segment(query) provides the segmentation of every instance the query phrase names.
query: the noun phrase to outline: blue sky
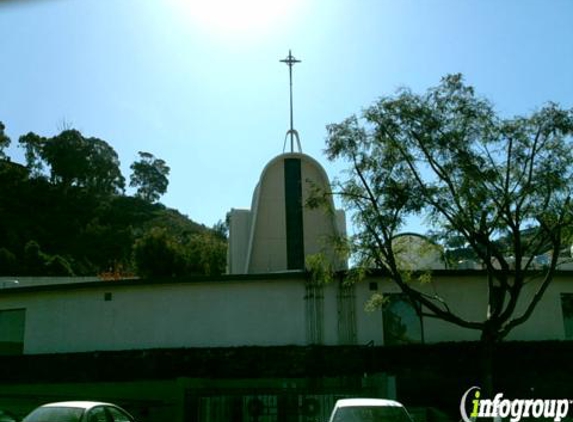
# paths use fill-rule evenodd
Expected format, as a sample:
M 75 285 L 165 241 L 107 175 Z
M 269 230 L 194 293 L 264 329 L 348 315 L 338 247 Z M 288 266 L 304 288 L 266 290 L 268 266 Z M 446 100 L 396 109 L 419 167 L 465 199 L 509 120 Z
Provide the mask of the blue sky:
M 71 125 L 87 136 L 105 139 L 118 152 L 126 179 L 138 151 L 147 151 L 165 160 L 171 169 L 169 190 L 161 202 L 210 227 L 232 208 L 249 207 L 254 187 L 265 164 L 282 151 L 285 133 L 289 126 L 288 67 L 280 62 L 291 48 L 294 56 L 303 61 L 294 68 L 295 127 L 301 135 L 303 151 L 321 161 L 332 179 L 343 166 L 326 162 L 323 152 L 327 124 L 339 121 L 404 85 L 420 93 L 437 84 L 444 74 L 462 72 L 479 93 L 492 100 L 503 117 L 528 113 L 550 100 L 569 108 L 573 106 L 573 0 L 290 0 L 155 0 L 14 0 L 0 2 L 0 118 L 13 142 L 8 152 L 14 161 L 23 162 L 23 153 L 17 146 L 18 137 L 30 131 L 47 137 L 57 134 L 64 125 Z

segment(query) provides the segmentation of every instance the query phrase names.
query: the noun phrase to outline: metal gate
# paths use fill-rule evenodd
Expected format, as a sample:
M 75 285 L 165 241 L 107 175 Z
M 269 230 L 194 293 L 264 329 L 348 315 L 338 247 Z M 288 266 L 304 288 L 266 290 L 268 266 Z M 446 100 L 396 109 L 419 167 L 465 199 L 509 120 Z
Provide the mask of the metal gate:
M 240 393 L 218 394 L 202 394 L 190 400 L 191 406 L 189 420 L 193 422 L 326 422 L 335 403 L 339 398 L 352 397 L 352 394 L 315 394 L 296 392 L 279 392 L 271 394 L 254 394 Z

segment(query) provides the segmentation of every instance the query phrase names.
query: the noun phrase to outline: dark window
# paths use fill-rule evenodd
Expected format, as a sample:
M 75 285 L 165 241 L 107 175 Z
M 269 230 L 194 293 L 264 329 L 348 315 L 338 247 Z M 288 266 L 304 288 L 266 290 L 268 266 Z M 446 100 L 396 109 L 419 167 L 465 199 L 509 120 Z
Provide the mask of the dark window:
M 23 422 L 44 422 L 48 421 L 69 422 L 79 422 L 83 413 L 83 409 L 72 407 L 39 407 L 23 419 Z
M 101 406 L 94 408 L 90 410 L 87 416 L 87 422 L 109 422 L 107 415 L 105 411 L 105 408 Z
M 564 335 L 565 339 L 573 339 L 573 293 L 561 293 L 561 303 L 563 318 L 564 331 Z
M 24 345 L 25 315 L 25 309 L 13 309 L 11 310 L 0 310 L 0 355 L 7 355 L 22 354 Z
M 132 419 L 124 412 L 116 408 L 113 407 L 109 407 L 107 408 L 110 414 L 111 418 L 113 422 L 132 422 Z
M 384 345 L 394 345 L 418 343 L 423 343 L 422 320 L 412 303 L 404 294 L 388 294 L 384 296 L 388 299 L 382 308 L 383 316 Z
M 303 216 L 302 191 L 301 159 L 290 158 L 284 160 L 284 175 L 286 218 L 287 268 L 288 270 L 304 269 L 304 249 Z

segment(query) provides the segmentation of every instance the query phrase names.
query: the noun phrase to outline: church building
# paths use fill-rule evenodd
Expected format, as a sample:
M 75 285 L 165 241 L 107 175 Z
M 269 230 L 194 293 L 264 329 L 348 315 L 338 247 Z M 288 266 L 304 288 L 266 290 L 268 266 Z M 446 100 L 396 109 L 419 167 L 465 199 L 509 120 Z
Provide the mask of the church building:
M 311 157 L 302 153 L 299 135 L 293 126 L 292 85 L 292 66 L 298 62 L 289 51 L 289 55 L 283 62 L 288 64 L 290 73 L 291 101 L 290 129 L 286 132 L 285 143 L 290 137 L 290 152 L 284 153 L 271 160 L 262 171 L 260 179 L 254 191 L 250 210 L 232 209 L 228 215 L 229 225 L 228 274 L 253 274 L 304 270 L 307 256 L 317 254 L 323 254 L 336 270 L 346 269 L 346 264 L 342 258 L 336 254 L 333 245 L 334 238 L 346 236 L 345 211 L 335 209 L 331 198 L 328 209 L 312 209 L 305 205 L 313 191 L 330 192 L 330 184 L 327 174 L 319 163 Z M 299 150 L 295 152 L 294 147 L 295 140 Z
M 315 159 L 303 153 L 298 133 L 294 128 L 292 108 L 292 66 L 298 62 L 290 53 L 283 62 L 289 66 L 291 106 L 290 127 L 286 134 L 283 152 L 269 161 L 256 184 L 249 209 L 233 209 L 228 213 L 229 231 L 227 272 L 224 276 L 120 280 L 0 277 L 0 407 L 21 416 L 43 402 L 67 400 L 98 400 L 114 402 L 135 413 L 141 422 L 175 421 L 180 422 L 311 422 L 327 420 L 336 398 L 363 396 L 399 398 L 411 409 L 449 405 L 461 376 L 470 382 L 472 373 L 461 373 L 466 361 L 458 357 L 474 356 L 472 346 L 479 338 L 479 332 L 420 315 L 403 296 L 397 285 L 378 273 L 357 284 L 345 283 L 342 277 L 349 264 L 336 252 L 335 239 L 346 236 L 345 214 L 330 199 L 326 207 L 310 208 L 307 203 L 315 192 L 330 192 L 330 181 L 324 169 Z M 403 248 L 405 260 L 432 271 L 432 283 L 427 285 L 427 294 L 439 295 L 450 303 L 452 309 L 470 320 L 482 320 L 487 310 L 483 269 L 448 270 L 443 264 L 441 250 L 428 248 L 423 237 L 406 233 L 395 240 Z M 526 342 L 573 340 L 573 286 L 570 269 L 558 272 L 531 318 L 511 333 L 507 340 Z M 317 283 L 306 270 L 309 258 L 321 254 L 339 275 L 332 283 Z M 388 306 L 366 310 L 368 301 L 376 294 L 384 295 Z M 452 395 L 442 394 L 427 402 L 437 382 L 448 388 Z M 563 341 L 559 349 L 568 360 L 573 343 Z M 523 297 L 531 297 L 535 291 L 527 285 Z M 434 373 L 436 367 L 447 369 Z
M 330 210 L 319 208 L 312 209 L 305 205 L 312 191 L 318 189 L 329 192 L 330 187 L 328 176 L 319 163 L 311 157 L 300 152 L 292 152 L 278 155 L 268 163 L 262 172 L 259 182 L 254 190 L 251 209 L 232 209 L 228 215 L 229 225 L 228 274 L 253 274 L 304 270 L 307 256 L 320 253 L 326 257 L 336 270 L 346 269 L 346 263 L 336 254 L 333 244 L 334 238 L 346 235 L 345 218 L 344 210 L 335 210 L 331 200 Z

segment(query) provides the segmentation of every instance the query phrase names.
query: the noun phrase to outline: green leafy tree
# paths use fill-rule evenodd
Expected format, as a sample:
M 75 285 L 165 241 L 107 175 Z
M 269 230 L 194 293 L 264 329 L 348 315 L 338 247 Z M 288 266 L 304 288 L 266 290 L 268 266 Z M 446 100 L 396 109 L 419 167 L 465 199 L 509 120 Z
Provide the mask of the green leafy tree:
M 0 272 L 9 275 L 89 275 L 109 273 L 126 275 L 134 271 L 134 242 L 139 238 L 138 249 L 151 230 L 163 230 L 168 250 L 178 257 L 169 263 L 169 270 L 151 269 L 147 272 L 143 263 L 140 273 L 177 275 L 209 272 L 217 265 L 200 263 L 201 258 L 190 253 L 192 239 L 195 235 L 209 230 L 175 210 L 139 197 L 122 195 L 124 180 L 119 171 L 119 159 L 111 146 L 98 138 L 87 138 L 64 122 L 60 135 L 49 138 L 30 133 L 20 137 L 19 142 L 26 152 L 26 167 L 0 158 Z M 210 248 L 200 253 L 207 258 Z M 158 160 L 159 168 L 165 169 L 164 163 Z
M 335 183 L 332 194 L 339 194 L 354 214 L 356 235 L 351 242 L 358 268 L 380 268 L 418 306 L 423 317 L 440 319 L 461 327 L 480 331 L 484 350 L 484 388 L 492 389 L 491 363 L 494 345 L 531 316 L 554 276 L 560 253 L 571 233 L 572 221 L 571 195 L 573 170 L 573 111 L 563 109 L 551 103 L 528 116 L 506 119 L 498 116 L 490 102 L 476 95 L 473 88 L 465 84 L 460 74 L 446 76 L 438 86 L 420 95 L 403 88 L 393 96 L 383 97 L 364 111 L 360 117 L 352 116 L 341 123 L 328 126 L 327 153 L 330 160 L 344 160 L 349 168 L 349 178 Z M 401 266 L 394 239 L 411 215 L 424 215 L 437 241 L 446 248 L 450 240 L 466 246 L 468 254 L 476 256 L 485 268 L 484 282 L 488 309 L 481 320 L 470 320 L 455 311 L 437 291 L 430 294 Z M 535 257 L 548 252 L 551 258 L 543 268 L 535 267 Z M 526 285 L 536 288 L 531 296 L 522 294 Z
M 45 275 L 52 276 L 74 276 L 74 271 L 73 273 L 72 267 L 68 260 L 63 257 L 59 255 L 55 255 L 48 258 L 46 263 L 45 270 Z
M 44 167 L 44 163 L 42 157 L 42 148 L 46 141 L 46 138 L 40 136 L 32 132 L 30 132 L 25 135 L 21 136 L 18 141 L 20 145 L 25 151 L 26 165 L 32 176 L 39 177 L 43 175 Z
M 186 259 L 184 251 L 180 244 L 167 230 L 155 227 L 151 229 L 135 242 L 134 247 L 134 261 L 138 275 L 148 278 L 151 277 L 170 277 L 184 274 L 186 270 Z
M 192 273 L 198 273 L 204 275 L 212 276 L 219 275 L 225 272 L 226 267 L 227 243 L 225 239 L 221 237 L 221 233 L 209 231 L 206 231 L 193 235 L 189 243 L 188 255 L 189 271 Z
M 224 220 L 219 220 L 212 228 L 214 234 L 222 240 L 226 241 L 228 237 L 229 229 L 229 223 L 228 219 Z
M 7 157 L 5 153 L 4 154 L 4 149 L 8 147 L 10 145 L 11 141 L 9 137 L 4 132 L 5 128 L 4 124 L 0 121 L 0 159 L 6 159 Z
M 16 275 L 17 269 L 17 260 L 15 255 L 11 251 L 4 247 L 0 247 L 0 275 L 5 276 L 11 276 Z
M 120 171 L 120 164 L 117 153 L 109 144 L 102 140 L 95 138 L 85 138 L 78 130 L 64 130 L 58 135 L 51 138 L 41 137 L 31 132 L 19 138 L 19 142 L 25 149 L 27 166 L 34 176 L 41 176 L 45 168 L 49 168 L 49 178 L 52 183 L 67 189 L 73 186 L 84 188 L 94 193 L 108 195 L 122 192 L 125 186 L 125 180 Z
M 49 259 L 49 257 L 41 251 L 40 245 L 35 241 L 28 241 L 25 246 L 24 251 L 24 275 L 38 276 L 45 275 L 45 268 Z
M 152 203 L 156 201 L 167 191 L 168 183 L 168 177 L 170 169 L 166 164 L 164 160 L 156 158 L 151 153 L 139 151 L 139 156 L 141 158 L 130 166 L 133 172 L 130 178 L 130 187 L 137 187 L 136 196 Z
M 100 139 L 91 137 L 85 140 L 88 146 L 88 171 L 82 181 L 83 185 L 94 192 L 108 194 L 116 194 L 124 191 L 125 185 L 125 179 L 121 173 L 119 157 L 114 149 L 106 142 Z

